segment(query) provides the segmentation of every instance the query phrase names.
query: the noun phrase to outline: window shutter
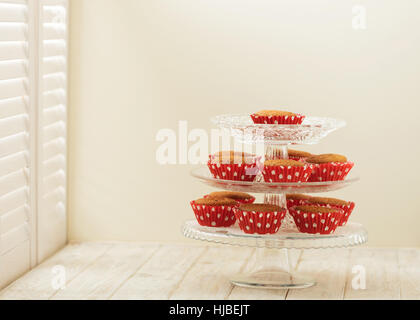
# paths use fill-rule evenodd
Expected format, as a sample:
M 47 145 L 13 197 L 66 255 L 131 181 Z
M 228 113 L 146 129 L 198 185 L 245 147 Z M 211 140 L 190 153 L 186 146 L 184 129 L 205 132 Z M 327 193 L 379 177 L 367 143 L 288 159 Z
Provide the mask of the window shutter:
M 31 264 L 30 221 L 32 208 L 30 199 L 31 193 L 31 178 L 30 165 L 31 157 L 30 134 L 30 91 L 28 22 L 28 5 L 26 1 L 0 1 L 0 288 L 29 269 Z
M 40 128 L 38 136 L 39 144 L 39 161 L 38 172 L 39 178 L 38 191 L 39 195 L 38 212 L 38 260 L 43 260 L 65 244 L 67 235 L 66 202 L 66 145 L 67 91 L 67 1 L 59 0 L 40 0 L 40 16 L 39 39 L 40 43 L 39 58 L 39 118 Z
M 0 0 L 0 289 L 52 254 L 66 243 L 66 134 L 67 100 L 67 0 Z

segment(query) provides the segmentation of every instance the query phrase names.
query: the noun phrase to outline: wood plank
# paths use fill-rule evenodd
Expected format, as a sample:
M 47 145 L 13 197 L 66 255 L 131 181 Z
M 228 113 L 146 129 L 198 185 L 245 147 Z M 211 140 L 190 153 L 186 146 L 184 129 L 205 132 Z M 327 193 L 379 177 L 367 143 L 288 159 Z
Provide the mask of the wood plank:
M 360 248 L 356 249 L 351 249 L 350 259 L 348 268 L 345 295 L 343 299 L 388 299 L 386 300 L 400 299 L 400 285 L 399 276 L 398 253 L 396 249 Z M 366 271 L 366 288 L 357 290 L 352 287 L 352 280 L 357 276 L 351 272 L 354 266 L 362 266 Z
M 305 250 L 296 271 L 300 275 L 313 279 L 318 283 L 316 285 L 305 289 L 297 289 L 289 290 L 287 296 L 287 300 L 316 300 L 320 299 L 325 300 L 339 300 L 343 299 L 346 281 L 347 271 L 347 267 L 350 253 L 348 249 L 338 248 L 340 249 L 323 249 Z
M 76 276 L 110 248 L 111 244 L 87 243 L 71 244 L 67 246 L 62 250 L 47 260 L 0 292 L 0 300 L 15 299 L 39 300 L 44 299 L 49 299 L 57 290 L 51 285 L 55 275 L 52 269 L 56 266 L 64 266 L 66 271 L 66 279 L 67 283 L 71 282 Z
M 145 263 L 149 260 L 154 253 L 158 250 L 159 246 L 155 244 L 146 244 L 142 245 L 136 244 L 116 244 L 106 252 L 87 268 L 65 287 L 52 296 L 52 299 L 107 299 L 128 279 Z
M 244 267 L 253 252 L 253 249 L 243 247 L 219 246 L 217 247 L 209 247 L 207 250 L 193 266 L 170 297 L 170 299 L 178 299 L 182 300 L 189 299 L 225 299 L 230 293 L 233 287 L 229 280 L 229 276 L 238 272 Z
M 398 252 L 398 257 L 400 269 L 399 270 L 399 274 L 401 285 L 401 299 L 411 299 L 420 300 L 420 249 L 399 249 Z
M 127 299 L 134 300 L 138 299 L 147 300 L 168 299 L 173 291 L 174 292 L 185 275 L 201 255 L 205 253 L 207 248 L 188 245 L 166 245 L 158 250 L 156 254 L 146 263 L 111 296 L 113 300 Z M 191 293 L 192 297 L 195 294 Z
M 288 290 L 286 289 L 272 290 L 274 289 L 254 289 L 246 288 L 235 286 L 228 297 L 229 300 L 244 300 L 248 299 L 263 300 L 285 300 Z M 256 249 L 252 256 L 248 261 L 245 267 L 242 272 L 246 273 L 252 271 L 258 258 L 258 254 L 257 250 L 261 249 Z M 295 268 L 298 263 L 301 254 L 301 250 L 289 250 L 289 257 L 292 268 Z M 279 255 L 282 253 L 278 250 Z

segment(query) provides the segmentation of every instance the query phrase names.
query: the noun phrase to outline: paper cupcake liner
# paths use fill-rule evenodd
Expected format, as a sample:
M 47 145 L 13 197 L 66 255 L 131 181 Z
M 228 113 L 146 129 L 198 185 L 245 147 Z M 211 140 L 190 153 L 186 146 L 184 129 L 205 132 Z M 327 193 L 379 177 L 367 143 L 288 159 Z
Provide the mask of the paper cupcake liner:
M 232 199 L 240 203 L 241 204 L 250 204 L 255 203 L 253 202 L 257 199 L 254 197 L 246 199 Z M 208 198 L 209 196 L 210 195 L 205 195 L 204 198 Z
M 299 206 L 308 204 L 308 201 L 305 199 L 287 199 L 286 202 L 287 208 L 290 208 L 294 206 Z
M 302 124 L 302 123 L 306 116 L 298 114 L 294 116 L 259 116 L 255 114 L 252 114 L 251 117 L 254 123 L 257 124 L 287 124 L 291 125 L 298 124 Z
M 316 234 L 330 234 L 334 232 L 339 225 L 344 215 L 343 211 L 327 213 L 316 213 L 300 211 L 295 209 L 296 207 L 289 208 L 289 212 L 293 218 L 297 227 L 299 231 L 303 233 Z
M 213 206 L 196 204 L 195 201 L 191 201 L 190 203 L 193 210 L 198 223 L 203 226 L 214 227 L 228 227 L 233 225 L 236 220 L 235 215 L 233 210 L 236 206 L 229 205 L 219 206 Z
M 255 177 L 259 171 L 258 168 L 257 163 L 247 164 L 227 164 L 213 163 L 209 160 L 208 165 L 209 169 L 214 178 L 219 179 L 225 180 L 246 181 L 250 182 L 254 181 Z
M 264 166 L 262 173 L 264 177 L 264 181 L 273 183 L 280 182 L 287 182 L 291 183 L 296 182 L 307 182 L 310 176 L 311 176 L 312 168 L 310 165 L 306 165 L 302 167 L 290 166 Z
M 338 226 L 345 226 L 347 223 L 352 212 L 355 207 L 355 203 L 350 201 L 348 205 L 337 205 L 323 204 L 311 203 L 311 205 L 316 205 L 331 208 L 337 208 L 343 210 L 344 214 L 342 218 L 338 224 Z
M 313 170 L 311 175 L 308 181 L 310 182 L 333 181 L 344 180 L 345 178 L 353 167 L 355 163 L 349 162 L 342 163 L 338 162 L 330 162 L 332 163 L 318 164 L 312 164 Z
M 244 211 L 236 207 L 233 210 L 241 230 L 248 234 L 252 234 L 256 233 L 261 234 L 273 234 L 278 232 L 282 222 L 286 214 L 286 208 L 278 212 L 266 212 Z

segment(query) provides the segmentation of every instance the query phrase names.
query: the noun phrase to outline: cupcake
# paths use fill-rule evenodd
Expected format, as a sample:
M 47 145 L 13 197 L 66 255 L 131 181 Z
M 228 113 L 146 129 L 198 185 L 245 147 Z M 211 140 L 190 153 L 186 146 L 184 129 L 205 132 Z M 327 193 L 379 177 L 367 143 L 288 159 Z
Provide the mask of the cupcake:
M 307 158 L 305 161 L 313 166 L 313 170 L 309 180 L 311 182 L 332 181 L 343 180 L 354 166 L 354 162 L 349 162 L 345 156 L 336 154 L 323 154 L 321 155 L 315 155 Z
M 307 158 L 312 156 L 312 154 L 304 151 L 296 150 L 289 149 L 288 152 L 289 159 L 299 161 L 303 161 Z
M 258 172 L 257 162 L 258 158 L 251 154 L 242 152 L 228 151 L 222 151 L 209 156 L 208 166 L 210 171 L 214 178 L 219 179 L 225 180 L 248 181 L 254 181 L 255 178 Z
M 288 157 L 290 160 L 303 161 L 307 158 L 311 156 L 312 156 L 312 154 L 304 151 L 295 150 L 291 149 L 288 149 Z M 265 158 L 268 160 L 277 159 L 283 159 L 284 157 L 283 153 L 281 149 L 279 149 L 274 152 L 274 153 L 269 159 Z
M 251 115 L 252 120 L 256 124 L 275 124 L 290 125 L 294 125 L 301 124 L 306 116 L 285 111 L 273 110 L 263 110 L 258 112 Z
M 303 194 L 286 194 L 286 198 L 287 208 L 289 208 L 295 206 L 303 205 L 307 204 L 309 199 L 312 198 L 311 196 Z
M 274 234 L 280 229 L 281 223 L 284 218 L 286 214 L 286 209 L 280 207 L 275 205 L 265 204 L 243 204 L 238 207 L 233 208 L 235 216 L 238 221 L 241 230 L 248 234 L 252 234 L 256 233 L 261 234 Z
M 238 205 L 238 202 L 232 199 L 208 199 L 200 199 L 190 202 L 192 208 L 195 214 L 195 216 L 199 224 L 203 226 L 214 227 L 228 227 L 234 224 L 236 220 L 233 209 Z
M 289 212 L 293 218 L 297 227 L 299 231 L 303 233 L 316 234 L 330 234 L 334 232 L 338 226 L 344 215 L 343 209 L 335 208 L 331 208 L 319 206 L 309 205 L 305 205 L 301 206 L 297 206 L 289 208 Z
M 344 215 L 340 222 L 339 222 L 338 226 L 345 226 L 355 206 L 355 203 L 350 201 L 346 201 L 338 199 L 333 198 L 317 197 L 311 197 L 311 198 L 307 200 L 308 204 L 313 205 L 317 205 L 326 207 L 330 207 L 342 209 L 344 213 Z
M 264 168 L 262 173 L 266 182 L 289 182 L 291 183 L 304 182 L 308 181 L 312 171 L 312 167 L 300 161 L 281 159 L 275 160 L 268 160 L 264 162 Z
M 208 194 L 210 195 L 205 196 L 205 198 L 214 199 L 223 199 L 227 198 L 228 199 L 232 199 L 242 204 L 247 204 L 252 203 L 255 201 L 255 197 L 249 194 L 240 192 L 226 191 L 217 191 L 219 192 L 215 192 Z

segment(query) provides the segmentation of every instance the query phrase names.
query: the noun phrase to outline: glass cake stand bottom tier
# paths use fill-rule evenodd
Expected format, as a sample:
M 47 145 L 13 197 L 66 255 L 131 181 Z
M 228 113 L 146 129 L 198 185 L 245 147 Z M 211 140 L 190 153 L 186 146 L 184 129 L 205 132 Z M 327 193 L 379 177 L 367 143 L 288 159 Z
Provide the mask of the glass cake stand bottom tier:
M 281 229 L 278 233 L 271 235 L 245 234 L 241 231 L 237 225 L 227 228 L 214 228 L 201 226 L 195 221 L 186 221 L 183 226 L 182 231 L 185 236 L 193 239 L 232 245 L 256 247 L 255 261 L 249 269 L 242 273 L 231 277 L 232 284 L 239 286 L 251 288 L 286 289 L 293 289 L 306 288 L 313 285 L 317 282 L 309 275 L 297 273 L 291 258 L 291 250 L 315 249 L 328 248 L 357 246 L 366 242 L 368 236 L 367 232 L 361 224 L 349 222 L 346 226 L 338 228 L 333 234 L 327 235 L 299 233 L 295 228 L 287 229 Z

